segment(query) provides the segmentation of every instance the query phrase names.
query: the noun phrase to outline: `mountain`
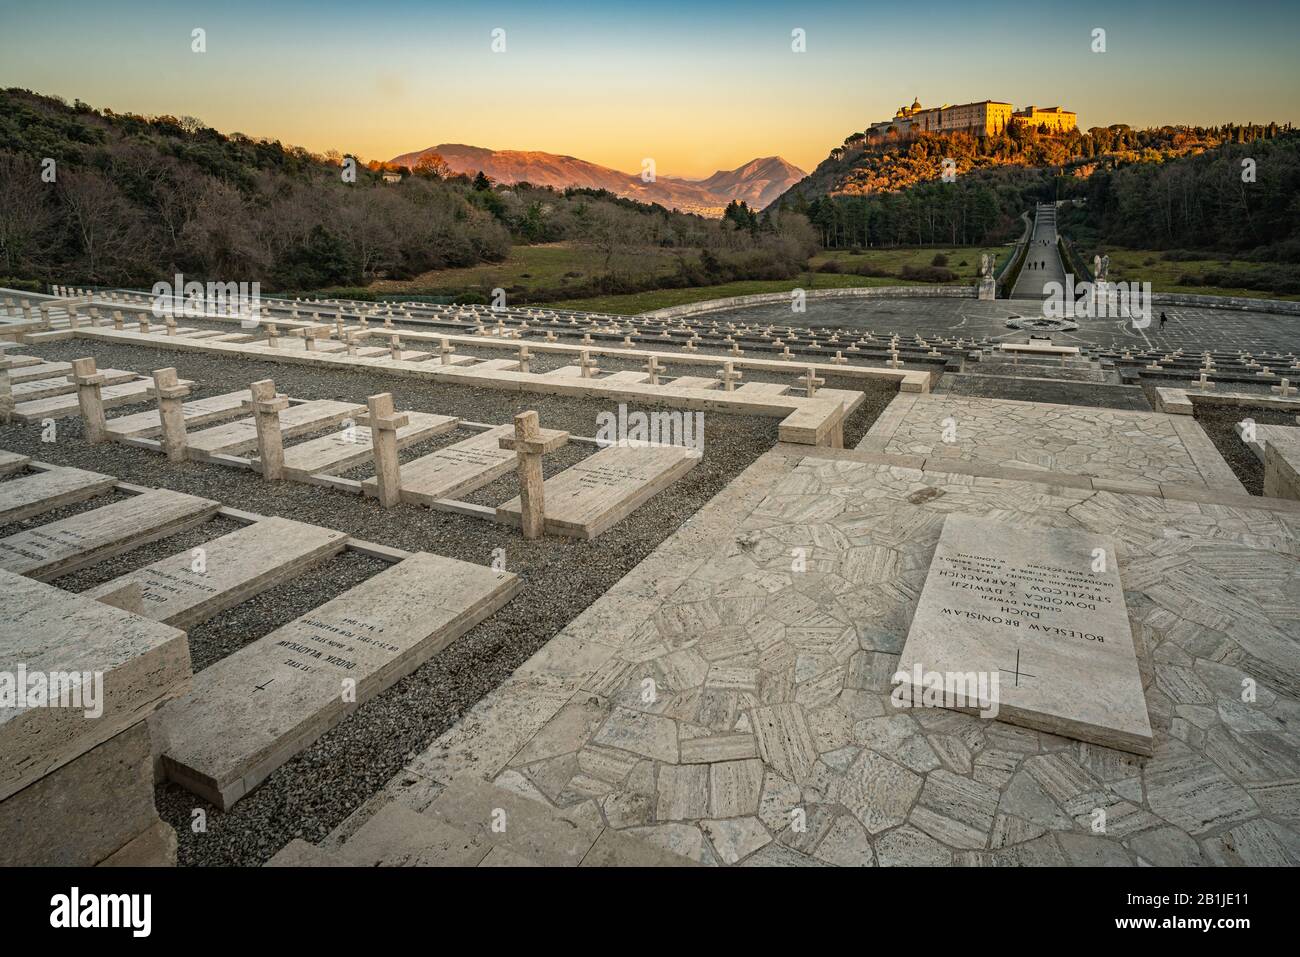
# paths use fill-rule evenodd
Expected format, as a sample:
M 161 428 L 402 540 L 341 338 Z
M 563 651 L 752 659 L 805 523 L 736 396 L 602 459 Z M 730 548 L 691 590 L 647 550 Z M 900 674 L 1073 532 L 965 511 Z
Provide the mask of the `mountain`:
M 696 181 L 696 185 L 710 192 L 733 199 L 744 201 L 752 208 L 762 209 L 777 199 L 785 190 L 805 177 L 805 172 L 777 155 L 753 160 L 737 169 L 729 171 L 718 171 L 706 179 Z
M 703 181 L 661 176 L 653 182 L 644 182 L 639 173 L 627 173 L 570 156 L 536 151 L 495 150 L 460 144 L 443 144 L 418 151 L 402 154 L 389 161 L 393 165 L 412 167 L 423 158 L 437 153 L 453 172 L 473 175 L 480 171 L 496 182 L 507 184 L 522 182 L 557 188 L 576 187 L 608 190 L 618 196 L 715 217 L 734 199 L 760 209 L 782 194 L 789 187 L 804 178 L 805 173 L 778 156 L 756 159 L 732 171 L 719 170 Z

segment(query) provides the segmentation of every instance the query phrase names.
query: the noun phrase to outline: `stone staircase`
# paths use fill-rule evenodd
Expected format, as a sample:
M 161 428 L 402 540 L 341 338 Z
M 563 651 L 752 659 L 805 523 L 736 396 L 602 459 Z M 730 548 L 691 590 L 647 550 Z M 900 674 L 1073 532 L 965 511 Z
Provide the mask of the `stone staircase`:
M 548 806 L 470 777 L 447 785 L 423 808 L 382 791 L 318 846 L 295 838 L 270 860 L 266 866 L 428 866 L 451 867 L 503 866 L 699 866 L 693 861 L 603 825 L 575 820 Z

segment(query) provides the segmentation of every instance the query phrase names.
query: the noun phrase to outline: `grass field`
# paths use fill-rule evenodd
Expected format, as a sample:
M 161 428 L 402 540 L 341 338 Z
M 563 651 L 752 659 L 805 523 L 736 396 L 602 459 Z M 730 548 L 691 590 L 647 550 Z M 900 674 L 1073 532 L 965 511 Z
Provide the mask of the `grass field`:
M 1163 292 L 1259 298 L 1300 299 L 1300 295 L 1279 293 L 1251 288 L 1214 286 L 1180 283 L 1182 277 L 1228 272 L 1250 275 L 1276 274 L 1279 270 L 1300 274 L 1300 268 L 1280 264 L 1210 258 L 1178 261 L 1163 259 L 1163 252 L 1115 248 L 1107 250 L 1111 260 L 1109 276 L 1112 281 L 1137 282 L 1151 282 L 1152 292 Z
M 494 288 L 504 288 L 508 293 L 521 292 L 562 291 L 566 285 L 579 287 L 605 272 L 602 254 L 591 248 L 565 243 L 513 246 L 505 262 L 427 272 L 407 281 L 378 280 L 367 288 L 376 294 L 439 295 L 459 293 L 472 290 L 488 296 Z M 643 250 L 617 264 L 620 270 L 632 275 L 669 274 L 674 271 L 675 259 L 670 251 L 652 248 Z

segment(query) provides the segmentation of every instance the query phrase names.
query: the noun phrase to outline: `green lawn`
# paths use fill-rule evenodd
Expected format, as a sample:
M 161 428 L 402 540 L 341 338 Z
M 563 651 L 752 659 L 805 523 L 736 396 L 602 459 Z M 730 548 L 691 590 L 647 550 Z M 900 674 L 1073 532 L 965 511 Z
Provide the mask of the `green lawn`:
M 533 292 L 563 290 L 566 285 L 578 288 L 606 272 L 602 255 L 592 248 L 564 243 L 528 246 L 513 246 L 505 262 L 431 271 L 407 281 L 378 280 L 366 288 L 377 295 L 447 295 L 472 290 L 488 296 L 494 288 L 503 288 L 510 292 Z M 625 256 L 617 265 L 620 270 L 634 276 L 675 272 L 675 260 L 671 251 L 652 248 L 638 251 L 634 256 Z
M 843 250 L 825 251 L 814 256 L 810 262 L 814 270 L 825 262 L 832 261 L 839 263 L 842 269 L 865 265 L 897 275 L 905 265 L 917 268 L 930 266 L 937 253 L 947 258 L 947 268 L 958 274 L 958 278 L 951 283 L 961 284 L 974 283 L 977 278 L 981 254 L 994 254 L 997 267 L 1009 256 L 1013 246 L 972 247 L 941 247 L 911 247 L 880 249 L 865 249 L 857 256 Z M 903 280 L 885 280 L 890 284 L 901 284 Z
M 1208 258 L 1195 260 L 1175 261 L 1163 259 L 1163 252 L 1116 248 L 1106 249 L 1111 259 L 1109 277 L 1112 281 L 1139 282 L 1151 282 L 1152 292 L 1163 292 L 1257 298 L 1300 299 L 1300 294 L 1282 294 L 1260 289 L 1198 285 L 1178 282 L 1186 275 L 1199 276 L 1227 271 L 1248 275 L 1275 275 L 1279 272 L 1295 275 L 1300 273 L 1297 267 L 1280 264 Z

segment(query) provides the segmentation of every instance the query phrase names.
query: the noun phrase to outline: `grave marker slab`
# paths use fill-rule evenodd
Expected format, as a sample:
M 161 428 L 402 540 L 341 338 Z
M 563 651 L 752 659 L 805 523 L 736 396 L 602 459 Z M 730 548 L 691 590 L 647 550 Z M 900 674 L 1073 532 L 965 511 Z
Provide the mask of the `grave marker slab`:
M 347 533 L 272 516 L 202 545 L 204 559 L 196 572 L 194 552 L 185 551 L 115 579 L 85 593 L 98 600 L 133 582 L 140 585 L 142 616 L 186 630 L 258 594 L 291 579 L 344 549 L 348 537 Z
M 695 466 L 701 459 L 700 453 L 681 446 L 659 445 L 629 445 L 607 447 L 545 481 L 543 489 L 545 504 L 546 531 L 588 539 L 596 537 Z M 520 499 L 516 497 L 497 508 L 497 520 L 516 525 L 520 524 Z
M 60 418 L 81 414 L 77 397 L 73 394 L 20 403 L 15 406 L 14 418 L 20 423 L 35 422 L 45 418 Z M 125 405 L 149 401 L 152 397 L 149 393 L 153 383 L 145 378 L 101 389 L 102 404 L 105 409 Z M 182 380 L 182 384 L 192 387 L 193 381 Z
M 515 575 L 427 553 L 417 553 L 197 674 L 192 693 L 162 709 L 155 723 L 163 743 L 163 763 L 167 776 L 225 810 L 350 712 L 416 668 L 509 600 L 520 585 Z M 345 681 L 354 682 L 354 702 L 344 700 Z
M 314 400 L 290 407 L 279 414 L 281 436 L 287 438 L 335 425 L 347 418 L 359 416 L 365 407 L 361 405 L 328 400 Z M 205 454 L 236 454 L 250 450 L 257 445 L 257 432 L 254 418 L 250 417 L 190 434 L 187 438 L 187 450 L 192 453 Z
M 108 505 L 0 539 L 0 569 L 42 580 L 51 580 L 108 557 L 206 521 L 221 507 L 218 502 L 164 489 L 155 489 Z
M 202 425 L 238 415 L 242 412 L 242 404 L 248 397 L 249 393 L 247 389 L 183 403 L 181 409 L 187 426 Z M 106 422 L 106 431 L 112 438 L 137 437 L 153 437 L 162 430 L 158 409 L 150 410 L 110 419 Z
M 367 426 L 355 426 L 348 430 L 289 447 L 284 450 L 284 476 L 295 479 L 314 474 L 332 474 L 343 471 L 371 460 L 373 455 L 371 429 Z M 453 430 L 460 422 L 459 418 L 420 412 L 408 412 L 408 425 L 396 430 L 397 447 L 401 449 L 424 440 Z
M 191 670 L 187 636 L 180 630 L 135 616 L 103 603 L 0 570 L 0 671 L 17 676 L 21 670 L 27 675 L 76 672 L 73 694 L 80 694 L 83 673 L 102 673 L 101 715 L 89 719 L 85 707 L 0 707 L 0 801 L 149 716 L 162 702 L 187 691 Z
M 3 450 L 0 450 L 0 476 L 7 475 L 24 469 L 31 460 L 29 456 L 19 454 Z
M 77 387 L 66 376 L 30 380 L 15 384 L 11 389 L 15 402 L 25 402 L 54 396 L 75 394 Z M 103 384 L 110 385 L 128 382 L 136 378 L 136 373 L 121 370 L 105 369 L 96 371 L 105 377 Z
M 670 382 L 666 383 L 663 387 L 669 389 L 717 389 L 721 383 L 717 379 L 687 375 L 678 377 Z
M 10 369 L 10 380 L 16 383 L 68 375 L 71 371 L 71 364 L 67 362 L 41 362 L 21 368 Z
M 916 702 L 923 701 L 928 675 L 986 676 L 987 699 L 999 720 L 1145 755 L 1152 753 L 1152 734 L 1114 547 L 1107 538 L 1079 530 L 1014 526 L 993 520 L 956 514 L 947 516 L 897 669 Z M 970 694 L 950 694 L 946 706 L 978 710 L 986 706 Z
M 55 508 L 85 500 L 109 492 L 116 483 L 115 477 L 74 468 L 57 467 L 52 469 L 14 478 L 0 484 L 0 524 L 15 522 Z
M 436 499 L 449 498 L 480 487 L 508 473 L 515 467 L 516 457 L 513 451 L 499 449 L 499 438 L 513 434 L 513 424 L 494 428 L 406 463 L 400 467 L 401 498 L 404 503 L 431 505 Z M 362 482 L 363 493 L 376 496 L 377 482 L 371 477 Z

